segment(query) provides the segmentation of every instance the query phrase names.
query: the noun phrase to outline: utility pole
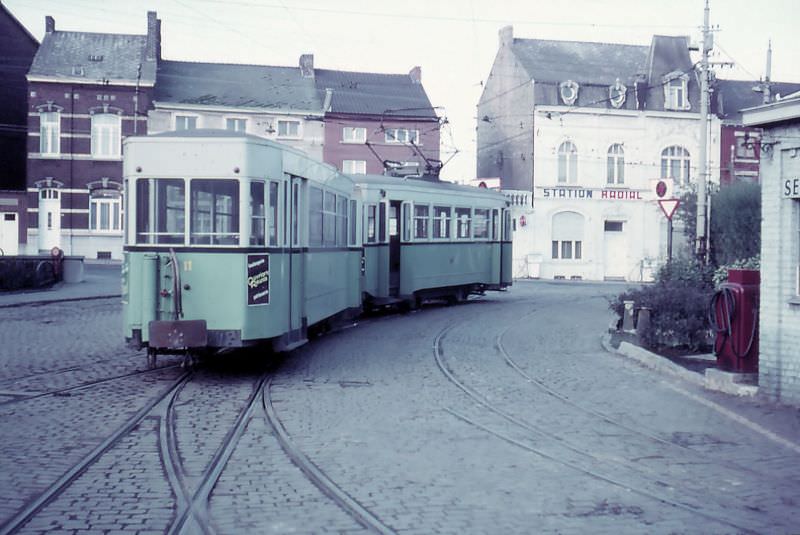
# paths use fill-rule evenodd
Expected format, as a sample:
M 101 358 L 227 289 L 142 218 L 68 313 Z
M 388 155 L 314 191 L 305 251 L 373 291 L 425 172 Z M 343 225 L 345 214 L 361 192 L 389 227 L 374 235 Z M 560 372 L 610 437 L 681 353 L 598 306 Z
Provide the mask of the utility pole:
M 702 43 L 701 47 L 702 55 L 700 64 L 701 72 L 700 139 L 699 173 L 698 182 L 696 232 L 697 236 L 696 247 L 696 253 L 701 262 L 705 263 L 707 248 L 706 215 L 707 211 L 707 182 L 708 178 L 707 167 L 707 156 L 708 109 L 709 105 L 708 101 L 709 89 L 708 77 L 709 69 L 708 54 L 713 47 L 713 35 L 709 27 L 710 10 L 708 0 L 706 0 L 704 11 L 704 21 L 702 33 Z

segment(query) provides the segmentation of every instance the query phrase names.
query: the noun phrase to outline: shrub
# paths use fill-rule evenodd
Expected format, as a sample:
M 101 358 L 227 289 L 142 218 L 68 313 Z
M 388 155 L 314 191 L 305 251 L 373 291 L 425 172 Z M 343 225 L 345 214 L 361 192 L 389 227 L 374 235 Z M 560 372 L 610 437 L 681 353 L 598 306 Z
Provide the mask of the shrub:
M 624 311 L 624 301 L 633 300 L 636 307 L 648 307 L 652 313 L 649 327 L 640 331 L 642 341 L 648 348 L 655 349 L 662 346 L 684 347 L 694 351 L 700 349 L 708 339 L 707 311 L 713 290 L 712 269 L 701 265 L 696 260 L 689 258 L 678 258 L 662 266 L 657 272 L 654 284 L 624 292 L 611 302 L 610 306 L 621 318 Z
M 735 269 L 760 270 L 760 256 L 758 255 L 750 258 L 736 260 L 729 264 L 721 266 L 715 270 L 713 277 L 714 286 L 717 287 L 728 280 L 728 269 Z
M 718 265 L 730 264 L 738 260 L 751 258 L 760 254 L 761 193 L 760 185 L 756 183 L 742 182 L 736 182 L 720 189 L 711 199 L 710 235 L 711 239 L 711 249 L 714 261 Z

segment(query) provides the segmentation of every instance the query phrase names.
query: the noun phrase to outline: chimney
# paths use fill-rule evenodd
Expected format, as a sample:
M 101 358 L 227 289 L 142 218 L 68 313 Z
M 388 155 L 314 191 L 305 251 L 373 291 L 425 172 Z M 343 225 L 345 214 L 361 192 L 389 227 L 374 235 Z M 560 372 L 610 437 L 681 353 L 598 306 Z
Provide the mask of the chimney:
M 55 21 L 53 17 L 49 15 L 45 17 L 45 29 L 46 33 L 53 33 L 55 30 Z
M 160 22 L 155 11 L 147 11 L 147 25 L 146 48 L 146 60 L 154 61 L 160 57 L 158 53 L 160 48 Z
M 313 54 L 304 54 L 300 56 L 299 65 L 302 78 L 314 78 L 314 58 Z
M 325 101 L 324 99 L 323 110 L 326 113 L 331 111 L 331 107 L 333 94 L 333 89 L 331 88 L 326 88 Z
M 771 38 L 768 43 L 768 47 L 766 59 L 766 65 L 765 80 L 763 86 L 763 104 L 769 104 L 771 97 L 770 81 L 771 75 L 772 52 L 771 45 Z
M 509 25 L 504 27 L 499 30 L 499 45 L 501 48 L 505 46 L 510 46 L 513 42 L 513 26 Z
M 411 78 L 413 82 L 417 84 L 421 84 L 421 68 L 420 66 L 416 66 L 410 70 L 409 73 L 409 77 Z

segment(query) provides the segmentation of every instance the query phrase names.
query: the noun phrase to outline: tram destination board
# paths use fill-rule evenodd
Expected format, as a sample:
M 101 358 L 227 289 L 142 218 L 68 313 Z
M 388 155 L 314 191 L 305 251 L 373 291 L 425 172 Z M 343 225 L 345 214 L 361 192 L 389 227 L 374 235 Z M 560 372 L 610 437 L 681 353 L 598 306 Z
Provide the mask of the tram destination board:
M 251 254 L 247 256 L 247 280 L 248 306 L 265 305 L 269 304 L 270 279 L 269 272 L 269 254 Z

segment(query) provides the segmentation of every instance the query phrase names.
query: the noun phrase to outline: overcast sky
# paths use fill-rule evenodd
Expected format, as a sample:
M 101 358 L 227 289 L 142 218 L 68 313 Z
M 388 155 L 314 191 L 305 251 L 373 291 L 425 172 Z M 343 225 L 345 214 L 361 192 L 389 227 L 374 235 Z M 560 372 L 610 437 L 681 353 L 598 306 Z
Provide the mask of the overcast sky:
M 294 66 L 302 53 L 313 53 L 318 68 L 406 74 L 413 66 L 422 66 L 422 82 L 433 105 L 449 120 L 442 130 L 442 160 L 446 160 L 458 151 L 442 172 L 445 179 L 461 181 L 475 177 L 475 108 L 498 47 L 498 29 L 512 23 L 515 37 L 605 42 L 649 45 L 652 34 L 689 35 L 699 42 L 705 0 L 402 0 L 127 0 L 1 0 L 4 5 L 41 41 L 44 31 L 44 16 L 53 15 L 59 30 L 146 34 L 146 11 L 155 10 L 162 21 L 162 54 L 165 59 Z M 719 78 L 756 80 L 764 75 L 767 43 L 773 39 L 772 80 L 800 83 L 800 0 L 711 0 L 711 24 L 718 27 L 712 61 L 736 61 L 737 68 L 716 69 Z

